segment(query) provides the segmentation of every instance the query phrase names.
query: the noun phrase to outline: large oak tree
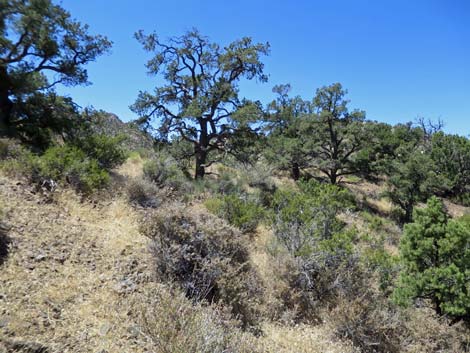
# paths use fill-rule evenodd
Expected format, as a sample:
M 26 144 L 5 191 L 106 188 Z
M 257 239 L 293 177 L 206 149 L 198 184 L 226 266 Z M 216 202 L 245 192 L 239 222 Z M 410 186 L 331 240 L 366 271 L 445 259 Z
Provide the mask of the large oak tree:
M 176 135 L 194 145 L 194 155 L 196 163 L 195 178 L 202 178 L 206 172 L 206 168 L 214 161 L 210 159 L 210 152 L 227 151 L 227 143 L 230 137 L 247 128 L 251 122 L 259 117 L 257 106 L 240 98 L 238 85 L 242 77 L 249 80 L 256 79 L 263 82 L 268 78 L 263 72 L 264 66 L 260 59 L 262 55 L 268 55 L 269 44 L 254 44 L 252 39 L 246 37 L 235 41 L 224 47 L 212 42 L 196 30 L 192 30 L 179 37 L 173 37 L 164 42 L 154 33 L 147 35 L 141 31 L 136 33 L 136 37 L 146 50 L 153 53 L 154 57 L 148 61 L 146 66 L 150 75 L 159 76 L 163 79 L 153 93 L 140 92 L 132 110 L 140 115 L 139 123 L 144 127 L 149 128 L 154 118 L 157 123 L 157 130 L 165 139 Z

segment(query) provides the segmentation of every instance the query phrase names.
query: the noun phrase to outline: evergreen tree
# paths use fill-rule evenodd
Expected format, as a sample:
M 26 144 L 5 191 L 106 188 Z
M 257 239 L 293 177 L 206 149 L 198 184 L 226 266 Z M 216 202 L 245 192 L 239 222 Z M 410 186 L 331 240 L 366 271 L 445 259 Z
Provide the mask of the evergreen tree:
M 57 131 L 61 132 L 66 124 L 60 111 L 67 110 L 67 114 L 74 110 L 67 100 L 56 98 L 52 90 L 57 84 L 74 85 L 89 83 L 85 65 L 108 50 L 112 44 L 105 37 L 88 35 L 88 27 L 72 19 L 68 12 L 50 0 L 0 0 L 0 133 L 9 135 L 24 134 L 29 137 L 31 133 L 37 133 L 36 129 L 50 127 Z
M 438 314 L 448 316 L 456 320 L 470 320 L 470 228 L 468 223 L 457 220 L 450 220 L 445 211 L 443 203 L 436 197 L 429 198 L 426 209 L 416 209 L 414 215 L 414 222 L 406 225 L 404 233 L 400 243 L 400 255 L 404 267 L 394 294 L 397 302 L 406 305 L 410 300 L 423 299 L 430 300 Z

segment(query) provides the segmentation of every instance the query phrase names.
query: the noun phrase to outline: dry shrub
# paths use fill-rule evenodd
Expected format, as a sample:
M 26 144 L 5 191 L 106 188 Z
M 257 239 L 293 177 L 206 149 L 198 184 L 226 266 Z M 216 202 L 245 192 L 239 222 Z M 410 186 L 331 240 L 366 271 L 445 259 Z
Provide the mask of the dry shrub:
M 341 339 L 345 339 L 350 341 L 364 353 L 387 353 L 402 352 L 413 353 L 446 352 L 461 353 L 470 352 L 470 329 L 462 322 L 452 325 L 450 321 L 436 316 L 432 309 L 420 308 L 412 308 L 405 311 L 401 310 L 386 298 L 378 294 L 374 294 L 368 290 L 364 294 L 353 300 L 349 299 L 338 301 L 337 307 L 329 312 L 333 331 Z
M 355 298 L 362 293 L 367 286 L 367 277 L 362 268 L 358 254 L 352 250 L 350 237 L 354 233 L 337 233 L 329 240 L 319 240 L 309 236 L 308 243 L 302 238 L 294 239 L 299 230 L 291 226 L 292 235 L 288 240 L 293 242 L 288 244 L 275 239 L 268 250 L 276 260 L 272 265 L 276 267 L 275 271 L 282 281 L 288 284 L 289 289 L 280 294 L 285 307 L 294 322 L 322 322 L 322 312 L 336 305 L 338 300 L 342 298 Z M 302 242 L 304 249 L 294 252 L 289 250 Z M 287 312 L 280 314 L 285 317 Z
M 0 160 L 3 160 L 9 158 L 16 158 L 19 156 L 24 153 L 25 149 L 21 144 L 19 141 L 12 139 L 4 138 L 0 138 Z
M 129 181 L 126 189 L 128 197 L 130 202 L 136 205 L 146 208 L 154 208 L 158 207 L 161 203 L 160 195 L 160 191 L 158 187 L 153 183 L 144 178 L 134 178 Z
M 449 320 L 442 317 L 438 317 L 431 308 L 413 308 L 405 312 L 403 322 L 409 333 L 409 337 L 403 340 L 403 346 L 402 351 L 409 353 L 446 352 L 459 353 L 470 352 L 470 328 L 461 322 L 454 324 Z
M 146 301 L 151 297 L 151 302 L 141 309 L 141 325 L 143 333 L 152 343 L 156 353 L 176 353 L 187 352 L 210 353 L 254 353 L 259 351 L 256 345 L 256 339 L 252 336 L 239 330 L 222 307 L 214 306 L 206 306 L 200 303 L 193 303 L 179 291 L 161 286 L 146 295 Z
M 258 276 L 254 269 L 249 265 L 249 255 L 246 245 L 248 240 L 239 231 L 229 226 L 223 221 L 212 215 L 179 206 L 173 206 L 146 216 L 141 228 L 143 234 L 151 238 L 157 276 L 160 280 L 170 283 L 177 283 L 187 297 L 197 301 L 204 301 L 222 303 L 230 307 L 235 317 L 241 320 L 244 327 L 252 327 L 256 325 L 259 314 L 258 308 L 262 297 L 262 290 Z
M 330 312 L 330 319 L 334 326 L 333 329 L 335 333 L 339 338 L 349 340 L 364 353 L 390 353 L 402 351 L 402 343 L 406 336 L 407 331 L 403 324 L 399 311 L 385 299 L 367 292 L 362 295 L 354 299 L 346 298 L 337 301 L 337 306 Z

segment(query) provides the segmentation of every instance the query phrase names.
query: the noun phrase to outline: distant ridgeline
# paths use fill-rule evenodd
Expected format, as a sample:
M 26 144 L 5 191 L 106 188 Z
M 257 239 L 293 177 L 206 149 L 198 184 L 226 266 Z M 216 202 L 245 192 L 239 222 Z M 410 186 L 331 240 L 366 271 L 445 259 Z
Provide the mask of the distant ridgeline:
M 91 127 L 95 133 L 106 135 L 110 137 L 123 136 L 127 137 L 124 143 L 128 150 L 151 149 L 154 144 L 154 139 L 148 134 L 142 131 L 136 126 L 132 122 L 126 123 L 120 120 L 118 116 L 112 113 L 101 111 L 97 113 L 90 115 Z

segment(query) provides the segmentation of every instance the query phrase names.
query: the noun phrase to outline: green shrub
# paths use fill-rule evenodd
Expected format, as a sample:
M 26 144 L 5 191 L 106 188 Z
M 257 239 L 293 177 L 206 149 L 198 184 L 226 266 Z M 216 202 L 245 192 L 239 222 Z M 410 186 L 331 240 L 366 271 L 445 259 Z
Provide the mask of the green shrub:
M 99 166 L 98 161 L 90 158 L 81 150 L 73 146 L 66 145 L 64 146 L 58 146 L 50 148 L 39 158 L 36 166 L 37 178 L 40 180 L 50 179 L 56 182 L 67 182 L 81 192 L 88 193 L 95 189 L 105 186 L 109 181 L 109 176 L 107 172 Z
M 406 305 L 413 299 L 428 299 L 438 314 L 448 316 L 456 320 L 469 320 L 470 314 L 470 226 L 466 221 L 450 220 L 441 201 L 434 196 L 428 201 L 426 209 L 416 209 L 414 216 L 414 222 L 406 225 L 400 244 L 400 252 L 403 268 L 398 285 L 395 291 L 395 299 L 399 304 Z
M 1 139 L 0 142 L 0 168 L 9 175 L 20 176 L 31 178 L 35 170 L 38 158 L 32 152 L 13 140 Z
M 470 214 L 466 214 L 462 215 L 462 216 L 458 218 L 459 221 L 470 226 Z
M 246 245 L 247 241 L 241 233 L 214 216 L 179 207 L 171 207 L 151 214 L 143 221 L 141 229 L 142 233 L 152 239 L 152 249 L 156 266 L 157 277 L 161 280 L 171 283 L 177 283 L 186 295 L 196 301 L 204 301 L 220 303 L 230 307 L 233 314 L 236 318 L 240 319 L 245 327 L 250 327 L 256 324 L 259 318 L 258 308 L 262 290 L 256 273 L 249 263 L 249 255 Z
M 349 208 L 353 205 L 351 195 L 345 190 L 333 185 L 327 184 L 321 184 L 313 180 L 299 183 L 299 190 L 280 190 L 276 191 L 273 197 L 272 207 L 273 213 L 273 225 L 275 233 L 278 238 L 287 248 L 291 253 L 295 254 L 304 245 L 308 243 L 308 239 L 328 239 L 335 233 L 340 231 L 344 225 L 336 218 L 339 213 Z
M 462 205 L 466 207 L 470 207 L 470 192 L 466 192 L 454 196 L 453 198 L 452 196 L 452 201 L 458 204 Z
M 394 283 L 398 275 L 399 269 L 399 257 L 392 255 L 385 249 L 383 240 L 379 242 L 374 242 L 371 238 L 369 241 L 370 246 L 364 250 L 362 259 L 367 269 L 377 276 L 379 287 L 382 291 L 388 295 L 393 288 Z
M 265 212 L 263 208 L 255 202 L 248 200 L 236 195 L 227 195 L 206 200 L 205 205 L 210 212 L 226 220 L 231 224 L 244 232 L 251 232 L 255 231 L 258 224 L 265 217 Z
M 120 135 L 120 136 L 111 137 L 101 134 L 92 134 L 78 141 L 76 145 L 90 158 L 97 160 L 100 166 L 105 169 L 111 169 L 121 164 L 126 160 L 127 156 L 122 146 L 123 141 L 125 140 L 125 136 Z
M 144 176 L 153 182 L 160 187 L 169 187 L 177 190 L 181 188 L 187 181 L 187 179 L 183 172 L 173 158 L 166 156 L 160 156 L 160 157 L 146 161 L 143 168 Z
M 337 215 L 348 208 L 351 204 L 350 195 L 335 185 L 321 184 L 311 181 L 299 183 L 299 190 L 279 190 L 274 194 L 273 205 L 273 230 L 278 254 L 286 254 L 289 266 L 278 270 L 289 284 L 291 290 L 296 295 L 291 295 L 286 305 L 298 308 L 298 319 L 307 320 L 316 320 L 320 303 L 333 303 L 340 297 L 353 298 L 364 287 L 365 279 L 358 256 L 354 251 L 354 240 L 356 236 L 354 230 L 345 231 L 341 222 L 337 219 Z

